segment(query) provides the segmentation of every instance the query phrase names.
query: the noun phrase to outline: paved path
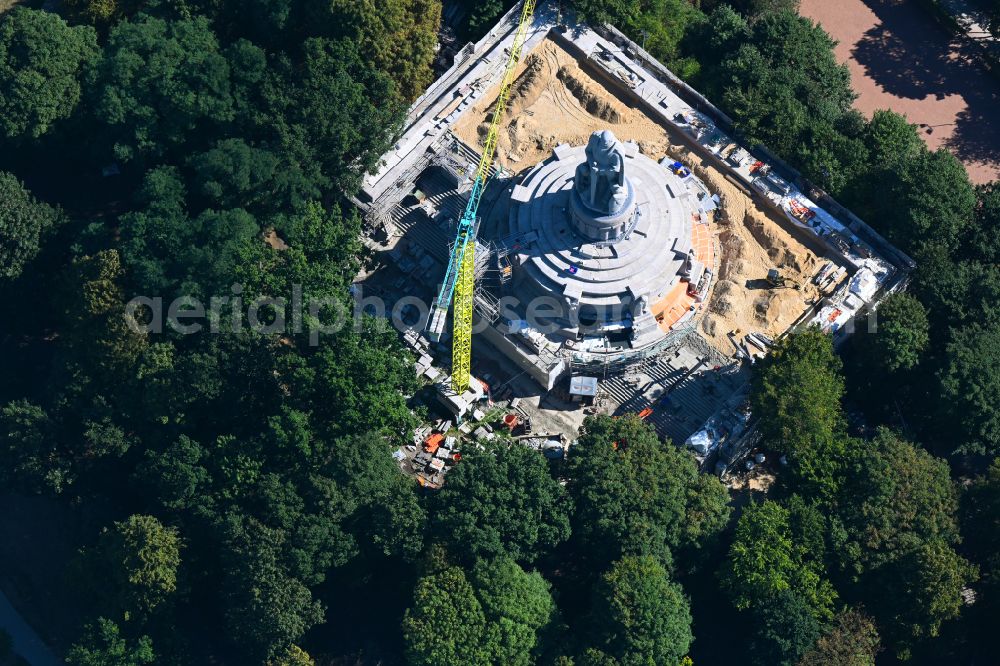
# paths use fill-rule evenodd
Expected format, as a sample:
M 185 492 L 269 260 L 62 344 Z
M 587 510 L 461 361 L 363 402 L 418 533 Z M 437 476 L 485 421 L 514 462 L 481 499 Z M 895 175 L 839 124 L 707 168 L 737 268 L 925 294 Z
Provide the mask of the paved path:
M 965 30 L 968 38 L 984 44 L 996 54 L 1000 54 L 1000 37 L 994 36 L 986 27 L 988 20 L 986 12 L 978 6 L 968 0 L 941 0 L 941 4 L 945 10 L 951 14 L 959 25 Z
M 2 592 L 0 592 L 0 626 L 10 634 L 13 640 L 14 651 L 21 656 L 32 666 L 58 666 L 62 664 L 37 635 L 33 629 L 26 623 Z
M 878 109 L 888 108 L 906 115 L 912 123 L 924 124 L 922 135 L 930 148 L 946 147 L 964 163 L 973 182 L 980 183 L 1000 179 L 1000 82 L 979 67 L 967 45 L 958 39 L 953 39 L 920 7 L 902 0 L 801 0 L 801 14 L 818 22 L 839 42 L 835 52 L 839 60 L 847 63 L 851 71 L 852 84 L 859 97 L 854 106 L 867 115 Z

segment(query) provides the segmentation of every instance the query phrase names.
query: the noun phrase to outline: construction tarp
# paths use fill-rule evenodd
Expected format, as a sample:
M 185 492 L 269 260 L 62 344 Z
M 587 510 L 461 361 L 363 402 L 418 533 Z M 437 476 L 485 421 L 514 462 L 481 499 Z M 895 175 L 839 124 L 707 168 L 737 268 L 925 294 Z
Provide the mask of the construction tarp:
M 698 455 L 705 456 L 715 448 L 717 444 L 714 437 L 708 429 L 702 429 L 689 436 L 684 444 Z

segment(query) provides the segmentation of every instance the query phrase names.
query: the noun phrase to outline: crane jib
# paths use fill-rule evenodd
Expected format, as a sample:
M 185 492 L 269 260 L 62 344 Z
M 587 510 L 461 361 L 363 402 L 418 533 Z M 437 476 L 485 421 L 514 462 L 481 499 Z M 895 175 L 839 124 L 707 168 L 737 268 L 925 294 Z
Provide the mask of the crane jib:
M 471 373 L 471 342 L 475 285 L 475 261 L 478 209 L 492 169 L 504 115 L 516 74 L 517 67 L 534 11 L 536 0 L 524 0 L 518 26 L 515 33 L 480 160 L 465 211 L 459 223 L 455 242 L 452 249 L 444 281 L 435 304 L 436 314 L 429 319 L 428 328 L 437 336 L 444 326 L 444 313 L 453 303 L 452 388 L 459 395 L 469 388 Z
M 435 307 L 446 309 L 451 305 L 461 262 L 466 246 L 474 233 L 479 204 L 488 181 L 491 179 L 489 172 L 493 165 L 499 136 L 499 129 L 510 93 L 520 56 L 526 37 L 527 29 L 536 4 L 536 0 L 526 0 L 522 8 L 522 13 L 493 114 L 490 127 L 464 214 L 460 222 L 444 280 L 435 303 Z

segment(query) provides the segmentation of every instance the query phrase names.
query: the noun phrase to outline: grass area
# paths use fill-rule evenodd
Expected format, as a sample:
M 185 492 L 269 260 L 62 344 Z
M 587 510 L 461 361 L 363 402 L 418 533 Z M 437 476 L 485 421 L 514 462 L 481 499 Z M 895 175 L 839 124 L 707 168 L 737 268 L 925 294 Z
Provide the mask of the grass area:
M 0 14 L 7 12 L 15 6 L 22 3 L 24 0 L 0 0 Z

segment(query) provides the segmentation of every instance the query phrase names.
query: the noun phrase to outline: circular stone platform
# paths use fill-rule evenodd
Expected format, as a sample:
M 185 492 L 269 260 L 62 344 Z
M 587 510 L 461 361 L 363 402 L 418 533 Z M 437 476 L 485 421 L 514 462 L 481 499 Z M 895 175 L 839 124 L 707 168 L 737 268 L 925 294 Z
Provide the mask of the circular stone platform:
M 579 203 L 570 200 L 580 197 L 579 190 L 592 185 L 587 178 L 581 184 L 579 174 L 587 169 L 589 151 L 585 146 L 558 146 L 552 157 L 531 170 L 514 190 L 508 221 L 510 237 L 517 241 L 515 269 L 516 293 L 523 304 L 537 297 L 555 297 L 560 310 L 554 321 L 565 328 L 603 329 L 633 327 L 635 337 L 644 331 L 661 333 L 650 309 L 676 287 L 691 251 L 694 205 L 682 180 L 664 166 L 642 155 L 634 143 L 619 144 L 610 132 L 595 133 L 589 143 L 612 141 L 626 180 L 619 192 L 626 195 L 626 207 L 635 209 L 634 223 L 614 228 L 624 232 L 624 237 L 598 240 L 579 221 Z M 604 208 L 614 213 L 614 202 L 609 201 Z

